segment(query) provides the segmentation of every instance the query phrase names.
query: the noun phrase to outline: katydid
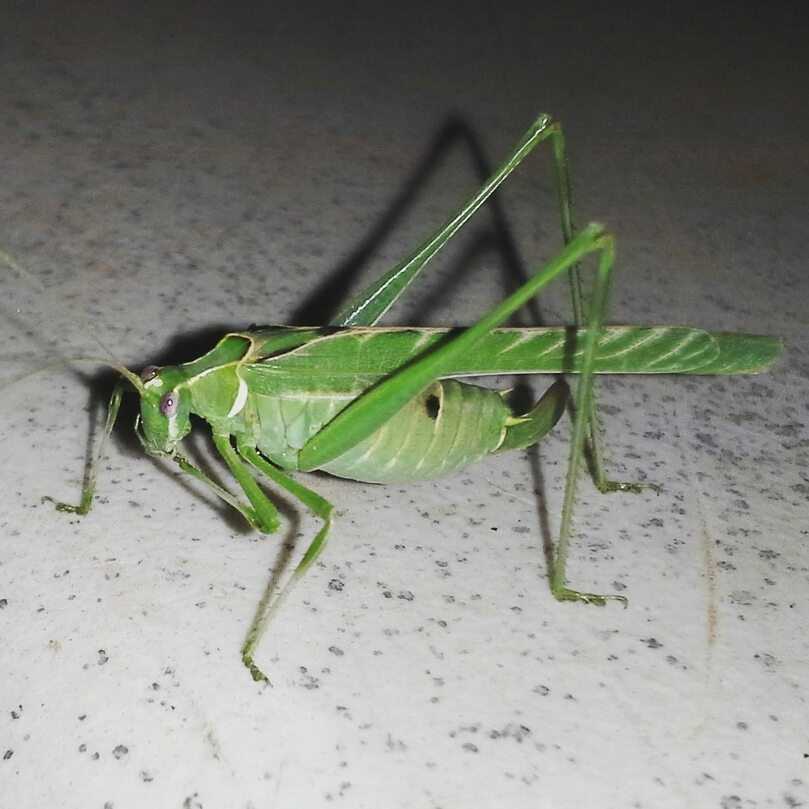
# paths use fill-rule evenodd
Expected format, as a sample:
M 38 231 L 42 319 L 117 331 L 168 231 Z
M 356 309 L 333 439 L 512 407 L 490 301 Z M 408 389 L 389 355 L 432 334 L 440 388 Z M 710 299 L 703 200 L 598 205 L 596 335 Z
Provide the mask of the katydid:
M 532 446 L 553 428 L 570 402 L 564 382 L 557 381 L 528 413 L 514 413 L 502 393 L 459 381 L 458 377 L 498 374 L 578 374 L 568 466 L 559 533 L 549 569 L 550 590 L 557 600 L 603 605 L 610 599 L 626 603 L 624 596 L 581 592 L 567 586 L 566 564 L 578 474 L 586 452 L 598 490 L 637 492 L 649 485 L 607 480 L 600 453 L 593 374 L 738 374 L 759 372 L 771 365 L 783 349 L 778 338 L 711 332 L 689 327 L 604 327 L 607 297 L 614 256 L 614 237 L 600 224 L 592 223 L 576 232 L 572 220 L 570 188 L 562 128 L 548 115 L 540 115 L 523 136 L 507 159 L 459 210 L 408 257 L 365 290 L 324 327 L 277 327 L 226 334 L 205 356 L 183 365 L 145 368 L 139 375 L 113 364 L 122 376 L 111 396 L 103 439 L 88 472 L 79 506 L 57 503 L 59 510 L 85 514 L 91 509 L 96 471 L 127 385 L 141 396 L 135 431 L 146 453 L 169 458 L 241 513 L 250 525 L 267 534 L 279 529 L 278 511 L 253 476 L 259 472 L 311 510 L 323 523 L 283 589 L 265 593 L 242 648 L 242 660 L 256 681 L 268 680 L 253 658 L 261 636 L 287 594 L 322 553 L 331 526 L 332 504 L 292 477 L 293 472 L 319 470 L 342 477 L 379 483 L 428 479 L 453 472 L 491 453 Z M 465 330 L 375 326 L 436 254 L 536 146 L 546 140 L 552 145 L 564 247 L 512 294 Z M 574 325 L 555 328 L 510 328 L 503 323 L 562 273 L 570 280 Z M 191 413 L 209 422 L 215 447 L 244 493 L 247 503 L 215 482 L 188 460 L 179 447 L 191 428 Z M 585 302 L 578 263 L 591 255 L 595 260 L 595 279 Z

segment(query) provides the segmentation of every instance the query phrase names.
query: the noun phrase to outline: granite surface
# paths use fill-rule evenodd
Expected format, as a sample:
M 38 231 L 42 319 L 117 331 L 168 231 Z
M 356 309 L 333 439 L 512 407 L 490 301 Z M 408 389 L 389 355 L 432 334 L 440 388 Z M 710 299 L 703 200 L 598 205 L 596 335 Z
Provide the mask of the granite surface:
M 715 12 L 589 11 L 586 6 L 453 5 L 275 4 L 271 13 L 210 6 L 50 3 L 4 12 L 0 130 L 0 246 L 27 271 L 0 275 L 2 490 L 0 528 L 0 807 L 255 809 L 270 807 L 600 807 L 790 807 L 809 804 L 809 438 L 806 240 L 807 142 L 805 33 L 798 15 L 759 19 Z M 617 236 L 618 258 L 609 322 L 685 324 L 782 336 L 786 355 L 770 373 L 755 377 L 611 377 L 599 385 L 609 465 L 619 477 L 659 482 L 662 494 L 602 496 L 582 477 L 569 572 L 575 586 L 628 595 L 629 608 L 558 604 L 548 592 L 543 545 L 557 533 L 569 429 L 565 423 L 535 450 L 496 456 L 451 478 L 411 485 L 372 486 L 317 475 L 301 478 L 338 507 L 330 546 L 283 608 L 257 653 L 274 687 L 252 683 L 238 650 L 270 573 L 289 572 L 318 525 L 299 504 L 283 496 L 280 534 L 260 536 L 168 464 L 144 457 L 132 434 L 133 405 L 127 405 L 99 474 L 96 508 L 83 519 L 58 513 L 42 497 L 78 498 L 90 432 L 97 438 L 113 375 L 69 357 L 110 357 L 133 368 L 200 355 L 226 330 L 258 323 L 322 323 L 347 296 L 414 247 L 467 196 L 542 110 L 565 123 L 579 222 L 603 220 Z M 468 324 L 560 247 L 550 159 L 542 152 L 470 223 L 388 324 Z M 563 283 L 522 315 L 522 324 L 569 319 Z M 230 486 L 199 423 L 191 447 Z M 58 364 L 11 387 L 7 382 L 49 363 Z

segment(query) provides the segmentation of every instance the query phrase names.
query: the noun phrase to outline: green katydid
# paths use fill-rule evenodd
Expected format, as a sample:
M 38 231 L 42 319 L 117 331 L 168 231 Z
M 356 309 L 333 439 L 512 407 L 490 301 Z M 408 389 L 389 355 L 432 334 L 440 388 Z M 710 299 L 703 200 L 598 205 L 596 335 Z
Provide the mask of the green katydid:
M 579 374 L 560 527 L 549 573 L 551 591 L 557 599 L 603 605 L 610 599 L 627 602 L 622 596 L 580 592 L 567 586 L 566 564 L 578 473 L 587 449 L 594 480 L 600 491 L 639 491 L 645 485 L 610 481 L 603 471 L 592 376 L 601 373 L 734 374 L 762 372 L 783 350 L 778 338 L 712 332 L 683 327 L 603 327 L 615 239 L 595 222 L 576 232 L 572 222 L 570 187 L 562 128 L 547 115 L 540 115 L 505 162 L 455 214 L 408 257 L 352 300 L 327 327 L 259 329 L 227 334 L 205 356 L 180 366 L 146 367 L 139 375 L 115 364 L 122 377 L 111 395 L 104 436 L 87 476 L 79 506 L 57 503 L 58 509 L 86 515 L 93 501 L 96 469 L 128 383 L 141 397 L 135 431 L 146 453 L 169 458 L 237 510 L 255 529 L 272 534 L 279 526 L 278 511 L 253 476 L 257 471 L 291 494 L 323 521 L 283 590 L 265 594 L 242 648 L 242 659 L 256 681 L 268 679 L 254 661 L 256 647 L 271 618 L 293 586 L 322 553 L 331 524 L 332 504 L 290 476 L 292 472 L 318 470 L 361 481 L 384 482 L 426 479 L 453 472 L 493 452 L 529 447 L 539 441 L 557 422 L 568 404 L 567 386 L 557 381 L 528 413 L 513 413 L 502 393 L 457 381 L 457 377 L 497 374 Z M 561 251 L 541 267 L 520 288 L 467 329 L 386 328 L 375 325 L 444 245 L 539 143 L 547 140 L 552 145 L 564 245 Z M 574 326 L 555 328 L 509 328 L 501 325 L 561 273 L 567 275 L 571 286 Z M 216 448 L 247 498 L 246 504 L 189 462 L 179 447 L 190 430 L 191 413 L 209 422 Z M 595 281 L 587 303 L 583 296 L 578 263 L 592 254 L 596 259 Z

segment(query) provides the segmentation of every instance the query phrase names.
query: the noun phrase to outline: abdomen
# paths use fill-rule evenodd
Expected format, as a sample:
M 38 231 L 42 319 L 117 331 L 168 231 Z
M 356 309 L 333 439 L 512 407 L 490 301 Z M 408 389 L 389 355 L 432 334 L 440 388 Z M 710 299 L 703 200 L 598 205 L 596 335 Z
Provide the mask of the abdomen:
M 323 470 L 334 475 L 369 482 L 395 482 L 430 479 L 451 473 L 491 453 L 501 444 L 509 411 L 498 392 L 450 380 L 435 383 L 401 410 L 382 427 L 351 450 L 324 466 Z
M 401 482 L 434 478 L 451 473 L 489 454 L 499 446 L 505 432 L 506 419 L 512 414 L 498 392 L 452 380 L 445 380 L 434 383 L 370 436 L 352 449 L 322 467 L 329 474 L 366 482 Z M 258 397 L 259 433 L 256 437 L 258 448 L 273 461 L 287 468 L 295 468 L 297 453 L 307 440 L 349 403 L 351 399 L 329 401 L 294 397 L 282 399 Z

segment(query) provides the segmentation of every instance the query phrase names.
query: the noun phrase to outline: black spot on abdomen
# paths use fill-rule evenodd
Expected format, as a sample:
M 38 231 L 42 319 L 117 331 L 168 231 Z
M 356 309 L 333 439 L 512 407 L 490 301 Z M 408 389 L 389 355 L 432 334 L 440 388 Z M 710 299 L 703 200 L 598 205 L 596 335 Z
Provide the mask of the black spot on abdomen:
M 431 420 L 436 420 L 440 411 L 440 402 L 439 397 L 434 394 L 430 394 L 425 400 L 425 409 L 428 416 Z

